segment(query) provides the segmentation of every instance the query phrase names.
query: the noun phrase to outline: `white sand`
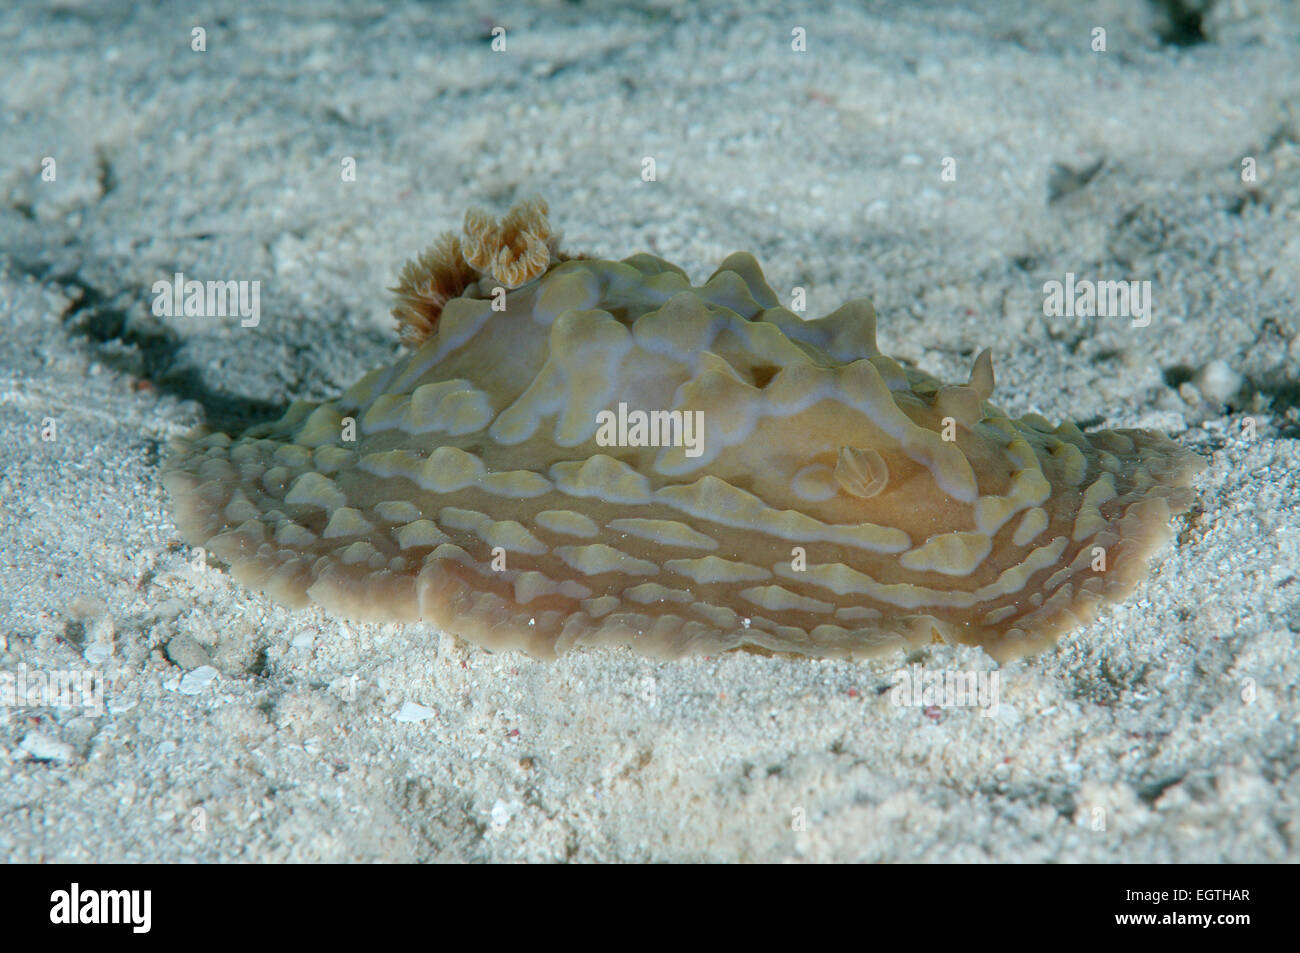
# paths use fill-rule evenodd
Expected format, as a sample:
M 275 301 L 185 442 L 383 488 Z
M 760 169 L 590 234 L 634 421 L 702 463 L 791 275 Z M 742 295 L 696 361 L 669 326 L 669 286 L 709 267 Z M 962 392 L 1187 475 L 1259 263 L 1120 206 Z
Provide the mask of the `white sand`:
M 1159 18 L 1140 3 L 1060 3 L 862 12 L 855 3 L 805 15 L 747 5 L 678 15 L 672 6 L 539 5 L 507 15 L 507 52 L 487 45 L 497 13 L 411 4 L 382 13 L 345 4 L 261 13 L 218 2 L 202 20 L 120 4 L 32 4 L 0 13 L 0 308 L 7 333 L 0 355 L 0 674 L 92 669 L 108 679 L 105 710 L 0 706 L 0 857 L 18 860 L 723 860 L 1296 861 L 1300 665 L 1300 423 L 1300 81 L 1294 8 L 1265 0 L 1214 4 L 1199 45 L 1163 45 Z M 1003 406 L 1096 425 L 1160 427 L 1212 458 L 1195 509 L 1136 595 L 1045 655 L 1002 667 L 999 715 L 896 707 L 883 692 L 901 658 L 865 665 L 740 655 L 663 664 L 619 652 L 581 652 L 554 664 L 484 652 L 422 626 L 347 625 L 316 611 L 287 612 L 214 570 L 193 570 L 157 476 L 164 440 L 205 419 L 219 427 L 339 390 L 396 353 L 387 292 L 401 263 L 477 203 L 497 208 L 537 190 L 572 248 L 616 257 L 651 249 L 702 278 L 731 249 L 754 251 L 780 293 L 807 286 L 811 314 L 868 293 L 881 313 L 881 347 L 948 379 L 963 378 L 976 350 L 992 345 Z M 262 281 L 262 323 L 154 319 L 149 288 L 179 270 L 189 277 Z M 1154 321 L 1045 319 L 1042 283 L 1067 274 L 1152 281 Z M 1105 158 L 1089 184 L 1049 206 L 1046 186 L 1054 161 L 1080 168 Z M 996 669 L 980 650 L 937 647 L 911 660 L 933 669 Z M 1183 385 L 1212 360 L 1224 361 L 1198 379 L 1211 395 L 1242 381 L 1225 405 Z M 1259 183 L 1241 184 L 1242 157 L 1257 159 Z M 1106 27 L 1108 53 L 1089 51 L 1090 29 Z M 191 27 L 207 28 L 207 53 L 190 51 Z M 357 181 L 340 182 L 341 157 L 357 158 Z M 41 182 L 41 157 L 57 159 L 57 181 Z M 940 181 L 942 157 L 956 158 L 957 181 Z M 806 28 L 808 52 L 791 51 L 792 28 Z M 655 157 L 658 182 L 640 180 L 643 157 Z

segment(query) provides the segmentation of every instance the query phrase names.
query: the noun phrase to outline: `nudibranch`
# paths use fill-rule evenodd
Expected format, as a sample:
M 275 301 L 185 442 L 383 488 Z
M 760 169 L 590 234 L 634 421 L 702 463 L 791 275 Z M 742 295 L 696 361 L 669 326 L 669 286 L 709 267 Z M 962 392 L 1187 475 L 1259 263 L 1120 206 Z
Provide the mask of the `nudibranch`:
M 235 435 L 196 431 L 176 441 L 163 474 L 183 537 L 230 565 L 234 579 L 292 607 L 313 603 L 352 619 L 430 623 L 493 650 L 517 649 L 548 659 L 580 645 L 623 645 L 658 658 L 748 649 L 820 657 L 860 657 L 942 641 L 980 646 L 1000 661 L 1043 649 L 1134 589 L 1174 515 L 1189 509 L 1202 458 L 1148 429 L 1083 431 L 1031 414 L 1013 419 L 989 401 L 995 383 L 989 351 L 980 352 L 965 383 L 947 384 L 879 352 L 873 305 L 858 299 L 812 321 L 783 308 L 752 255 L 734 253 L 699 287 L 677 266 L 646 253 L 615 261 L 561 255 L 543 202 L 533 199 L 498 221 L 479 211 L 401 272 L 396 314 L 408 350 L 331 401 L 293 403 L 282 418 Z

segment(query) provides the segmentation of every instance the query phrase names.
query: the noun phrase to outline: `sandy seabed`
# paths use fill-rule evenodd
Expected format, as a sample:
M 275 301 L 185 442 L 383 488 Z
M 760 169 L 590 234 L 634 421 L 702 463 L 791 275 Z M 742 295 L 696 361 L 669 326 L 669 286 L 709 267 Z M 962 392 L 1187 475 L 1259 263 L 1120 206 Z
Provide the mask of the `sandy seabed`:
M 209 4 L 200 21 L 180 5 L 22 4 L 0 12 L 0 315 L 0 674 L 30 687 L 61 673 L 94 673 L 103 705 L 0 704 L 0 855 L 17 861 L 206 860 L 1294 861 L 1299 857 L 1300 557 L 1300 38 L 1294 6 L 1272 2 L 1206 3 L 1199 22 L 1172 24 L 1156 5 L 1116 3 L 831 5 L 800 13 L 787 5 L 539 4 L 511 9 L 403 4 L 363 13 L 349 4 Z M 858 664 L 736 654 L 661 664 L 623 651 L 580 651 L 553 663 L 485 652 L 426 626 L 347 624 L 316 610 L 288 611 L 196 562 L 179 538 L 158 475 L 167 440 L 203 421 L 222 429 L 276 416 L 293 398 L 332 395 L 397 352 L 388 292 L 401 263 L 479 204 L 499 210 L 533 192 L 545 195 L 568 248 L 614 258 L 651 250 L 703 279 L 730 250 L 753 251 L 777 291 L 805 286 L 813 315 L 865 293 L 877 304 L 881 348 L 949 380 L 963 380 L 975 351 L 993 346 L 1001 405 L 1087 425 L 1160 428 L 1209 459 L 1195 505 L 1137 593 L 1045 654 L 999 667 L 978 649 L 937 646 L 913 656 Z M 155 318 L 150 288 L 175 275 L 261 281 L 261 320 Z M 1152 323 L 1045 316 L 1043 284 L 1066 277 L 1151 281 Z M 901 665 L 998 675 L 997 710 L 894 705 L 890 688 Z

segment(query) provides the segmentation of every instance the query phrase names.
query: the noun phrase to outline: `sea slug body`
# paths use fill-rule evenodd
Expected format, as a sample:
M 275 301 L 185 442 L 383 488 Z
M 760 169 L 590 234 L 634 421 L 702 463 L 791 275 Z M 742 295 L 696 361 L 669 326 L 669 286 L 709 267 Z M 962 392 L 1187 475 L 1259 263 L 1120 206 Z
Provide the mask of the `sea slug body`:
M 872 304 L 859 299 L 809 321 L 782 307 L 750 254 L 734 253 L 699 287 L 673 264 L 644 253 L 619 261 L 563 257 L 542 201 L 515 207 L 502 221 L 471 211 L 462 236 L 447 236 L 401 272 L 396 312 L 407 354 L 371 372 L 334 401 L 294 403 L 280 420 L 234 435 L 197 431 L 177 441 L 163 474 L 183 537 L 228 563 L 235 578 L 293 607 L 313 603 L 356 620 L 427 621 L 493 650 L 520 649 L 547 659 L 580 645 L 620 644 L 661 658 L 748 648 L 821 657 L 859 657 L 943 641 L 981 646 L 1000 661 L 1043 649 L 1136 586 L 1154 548 L 1170 536 L 1169 516 L 1189 509 L 1202 459 L 1158 432 L 1139 430 L 1082 431 L 1032 414 L 1014 420 L 990 402 L 995 380 L 988 350 L 977 356 L 967 382 L 947 385 L 878 351 Z

